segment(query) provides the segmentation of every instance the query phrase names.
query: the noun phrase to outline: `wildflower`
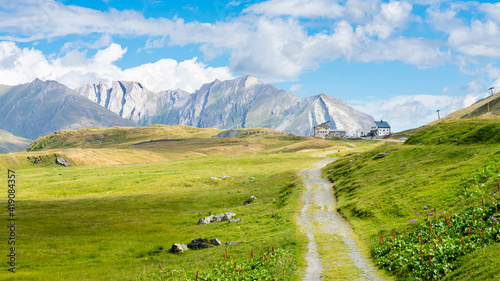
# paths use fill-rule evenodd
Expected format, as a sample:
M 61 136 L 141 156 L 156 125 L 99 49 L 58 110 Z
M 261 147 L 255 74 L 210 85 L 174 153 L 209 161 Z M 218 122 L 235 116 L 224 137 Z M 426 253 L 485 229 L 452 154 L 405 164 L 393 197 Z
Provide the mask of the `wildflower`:
M 444 212 L 439 212 L 442 214 Z
M 454 209 L 450 209 L 447 211 L 452 211 Z
M 408 220 L 411 222 L 416 222 L 416 220 L 412 219 L 413 220 Z
M 423 206 L 422 209 L 430 209 L 426 206 Z
M 436 209 L 432 208 L 433 209 L 429 209 L 433 211 Z
M 431 216 L 435 214 L 433 212 L 431 213 L 426 214 L 426 216 Z
M 498 220 L 494 217 L 491 217 L 492 222 L 493 221 L 497 221 Z
M 414 215 L 416 215 L 417 216 L 421 214 L 418 213 Z

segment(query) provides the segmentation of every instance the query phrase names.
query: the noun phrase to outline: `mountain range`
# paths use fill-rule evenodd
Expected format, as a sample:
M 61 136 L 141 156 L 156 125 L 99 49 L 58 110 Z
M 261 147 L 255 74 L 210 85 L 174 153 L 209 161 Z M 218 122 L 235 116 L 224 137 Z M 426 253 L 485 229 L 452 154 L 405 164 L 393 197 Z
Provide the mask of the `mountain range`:
M 211 83 L 205 84 L 198 90 L 192 93 L 181 90 L 171 90 L 155 93 L 147 89 L 140 83 L 128 81 L 116 81 L 109 85 L 102 83 L 85 85 L 74 90 L 79 94 L 97 103 L 124 118 L 143 126 L 155 124 L 180 124 L 203 128 L 213 127 L 227 129 L 233 128 L 264 127 L 302 135 L 313 135 L 313 126 L 329 120 L 332 128 L 345 130 L 349 132 L 364 131 L 370 129 L 374 121 L 372 117 L 352 107 L 344 101 L 322 94 L 305 98 L 301 98 L 283 90 L 278 89 L 271 85 L 263 83 L 253 76 L 249 75 L 225 81 L 216 80 Z
M 268 84 L 263 83 L 253 76 L 243 76 L 235 79 L 224 81 L 218 80 L 202 85 L 200 89 L 191 93 L 181 90 L 169 90 L 155 93 L 144 87 L 141 83 L 128 81 L 116 81 L 109 86 L 103 83 L 90 84 L 73 90 L 62 84 L 55 81 L 43 81 L 36 79 L 30 83 L 13 86 L 0 85 L 0 129 L 19 137 L 25 138 L 22 142 L 23 147 L 27 142 L 63 129 L 121 126 L 146 126 L 156 124 L 180 124 L 203 128 L 219 128 L 224 129 L 239 128 L 264 127 L 297 134 L 312 135 L 314 126 L 329 120 L 331 127 L 352 132 L 369 129 L 374 121 L 372 117 L 355 109 L 344 101 L 322 94 L 305 98 L 301 98 Z M 11 141 L 13 136 L 8 136 Z
M 7 131 L 17 136 L 33 140 L 41 136 L 47 135 L 59 130 L 66 129 L 97 127 L 122 126 L 137 126 L 134 122 L 122 118 L 118 115 L 79 95 L 74 91 L 66 86 L 55 81 L 42 81 L 36 78 L 33 82 L 14 86 L 0 85 L 0 129 Z

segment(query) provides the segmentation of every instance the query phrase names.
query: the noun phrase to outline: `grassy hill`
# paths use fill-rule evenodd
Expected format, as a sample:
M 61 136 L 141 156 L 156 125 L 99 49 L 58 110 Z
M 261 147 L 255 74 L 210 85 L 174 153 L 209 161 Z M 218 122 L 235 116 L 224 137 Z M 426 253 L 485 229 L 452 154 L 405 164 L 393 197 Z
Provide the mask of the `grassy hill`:
M 492 118 L 497 119 L 500 114 L 500 92 L 480 100 L 476 102 L 472 105 L 463 109 L 459 110 L 444 117 L 429 124 L 432 125 L 445 121 L 468 118 L 472 118 L 481 116 L 487 113 L 489 107 L 489 112 L 491 112 Z
M 32 141 L 28 139 L 18 137 L 6 131 L 0 130 L 0 154 L 25 150 L 31 143 Z
M 294 224 L 299 207 L 302 183 L 297 175 L 298 171 L 317 161 L 315 154 L 371 145 L 375 142 L 360 141 L 318 140 L 308 137 L 256 133 L 239 135 L 235 138 L 219 139 L 211 137 L 222 131 L 215 129 L 201 129 L 183 126 L 153 126 L 145 128 L 131 128 L 83 129 L 62 131 L 38 139 L 28 151 L 0 156 L 0 168 L 14 170 L 17 176 L 16 195 L 16 214 L 19 219 L 17 254 L 20 258 L 16 270 L 15 280 L 160 280 L 160 274 L 169 280 L 194 279 L 196 272 L 203 276 L 213 274 L 215 266 L 225 262 L 226 246 L 196 251 L 191 250 L 179 255 L 165 252 L 175 243 L 186 244 L 197 238 L 217 238 L 221 241 L 242 241 L 238 244 L 226 247 L 231 257 L 230 267 L 246 265 L 245 270 L 251 272 L 248 260 L 252 252 L 259 258 L 263 255 L 271 256 L 271 265 L 260 265 L 256 271 L 268 278 L 273 275 L 279 280 L 300 280 L 305 266 L 303 256 L 307 240 Z M 230 211 L 236 213 L 243 221 L 230 224 L 226 222 L 196 225 L 201 217 Z M 12 278 L 4 262 L 0 267 L 0 280 Z M 55 165 L 55 158 L 62 156 L 72 163 L 69 167 Z M 248 205 L 247 200 L 253 194 L 258 200 Z M 7 240 L 7 232 L 0 232 L 0 239 Z M 0 212 L 0 219 L 7 219 L 7 212 Z M 4 243 L 0 249 L 6 253 L 8 245 Z M 246 131 L 269 131 L 257 128 Z M 277 256 L 268 254 L 274 248 Z
M 422 279 L 433 278 L 454 271 L 449 280 L 466 280 L 471 273 L 467 269 L 480 265 L 481 256 L 485 260 L 491 260 L 489 253 L 498 247 L 495 234 L 491 234 L 494 243 L 483 250 L 476 250 L 472 247 L 464 249 L 459 261 L 455 261 L 456 256 L 449 256 L 449 260 L 443 265 L 434 251 L 441 243 L 438 238 L 424 238 L 431 243 L 423 246 L 422 264 L 419 255 L 406 250 L 399 257 L 391 248 L 382 254 L 376 249 L 383 249 L 382 245 L 396 241 L 395 249 L 415 242 L 413 250 L 421 248 L 417 235 L 424 235 L 424 230 L 430 227 L 438 229 L 438 224 L 444 224 L 447 216 L 453 217 L 453 222 L 460 223 L 460 218 L 466 218 L 471 206 L 484 210 L 500 202 L 495 200 L 500 198 L 500 149 L 499 142 L 500 122 L 489 120 L 460 119 L 443 122 L 423 128 L 408 139 L 404 145 L 391 142 L 370 151 L 339 159 L 324 169 L 324 175 L 329 177 L 334 183 L 340 211 L 373 249 L 373 254 L 377 261 L 402 279 Z M 500 278 L 500 260 L 496 259 L 488 267 L 484 276 L 476 272 L 480 276 L 496 279 Z M 466 227 L 459 232 L 465 239 L 466 246 L 480 238 L 475 227 L 471 227 L 474 235 L 470 236 Z M 461 246 L 457 233 L 455 238 L 451 237 L 443 242 Z M 412 255 L 419 260 L 414 263 L 415 269 L 404 264 L 404 260 L 408 261 Z M 444 266 L 440 268 L 432 267 L 427 258 L 427 252 L 430 260 L 432 252 L 435 266 Z M 492 221 L 487 218 L 483 223 L 491 225 Z M 455 247 L 450 245 L 444 247 L 442 251 Z M 409 242 L 411 235 L 415 235 L 413 242 Z M 390 259 L 384 261 L 385 255 L 389 255 Z M 440 244 L 434 246 L 432 240 Z M 457 143 L 451 141 L 458 137 Z M 484 198 L 485 207 L 481 207 Z M 476 209 L 476 213 L 483 212 Z
M 54 154 L 62 156 L 73 164 L 79 166 L 100 166 L 130 164 L 155 163 L 184 158 L 217 155 L 234 155 L 264 153 L 277 153 L 305 151 L 328 148 L 336 146 L 345 147 L 346 143 L 338 140 L 329 140 L 315 139 L 311 137 L 280 134 L 254 133 L 255 132 L 262 132 L 283 133 L 275 130 L 260 128 L 239 129 L 240 133 L 236 138 L 213 138 L 223 130 L 217 129 L 203 129 L 181 125 L 154 125 L 149 127 L 123 127 L 64 130 L 37 139 L 28 147 L 27 152 L 20 153 L 13 156 L 0 157 L 0 166 L 17 165 L 24 167 L 32 166 L 33 159 L 38 158 L 44 160 L 36 164 L 42 165 L 47 161 L 51 162 Z

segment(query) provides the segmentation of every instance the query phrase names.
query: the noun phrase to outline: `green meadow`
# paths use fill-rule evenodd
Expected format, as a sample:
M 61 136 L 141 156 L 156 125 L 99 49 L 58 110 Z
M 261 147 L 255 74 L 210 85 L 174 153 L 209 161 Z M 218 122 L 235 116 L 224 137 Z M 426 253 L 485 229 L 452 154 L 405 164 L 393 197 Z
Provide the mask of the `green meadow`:
M 166 133 L 147 136 L 122 129 L 121 138 L 105 136 L 107 141 L 101 149 L 95 141 L 90 148 L 85 148 L 88 136 L 106 135 L 106 129 L 100 131 L 84 130 L 60 132 L 54 136 L 39 140 L 35 145 L 46 144 L 31 151 L 0 156 L 0 166 L 16 171 L 16 215 L 18 219 L 16 233 L 16 274 L 7 272 L 6 257 L 0 272 L 1 280 L 160 280 L 161 275 L 176 280 L 211 274 L 215 266 L 224 260 L 223 256 L 227 250 L 233 260 L 242 261 L 248 258 L 252 252 L 257 256 L 273 248 L 281 254 L 280 267 L 269 273 L 285 280 L 300 279 L 305 263 L 302 258 L 307 240 L 295 225 L 295 218 L 298 213 L 302 184 L 296 172 L 319 160 L 312 155 L 337 150 L 372 144 L 368 142 L 329 140 L 317 140 L 305 137 L 290 137 L 279 135 L 251 135 L 230 139 L 207 138 L 207 134 L 215 134 L 197 129 L 172 135 Z M 167 252 L 174 243 L 187 244 L 195 238 L 217 238 L 222 242 L 240 240 L 240 244 L 216 247 L 203 250 L 189 250 L 182 254 L 172 254 Z M 232 211 L 243 221 L 234 223 L 222 222 L 197 226 L 198 218 Z M 121 151 L 134 151 L 125 155 L 116 154 L 125 164 L 117 165 L 101 165 L 95 151 Z M 55 158 L 63 156 L 72 163 L 87 163 L 65 167 L 54 164 Z M 153 163 L 137 163 L 141 155 L 148 155 L 154 152 L 158 156 Z M 153 142 L 135 145 L 131 143 L 168 138 L 179 141 Z M 253 195 L 257 197 L 256 201 L 247 205 L 246 200 Z M 66 140 L 70 143 L 61 150 L 56 147 Z M 7 241 L 7 233 L 1 231 L 0 240 Z M 2 243 L 1 251 L 7 253 L 9 245 Z M 198 137 L 188 138 L 189 134 L 199 132 Z M 3 212 L 0 216 L 5 220 L 9 213 Z M 204 152 L 193 156 L 193 149 Z M 178 154 L 171 156 L 173 150 Z
M 323 175 L 333 181 L 338 210 L 351 224 L 363 250 L 371 251 L 374 262 L 396 279 L 407 280 L 441 278 L 448 280 L 499 279 L 498 242 L 495 237 L 496 229 L 489 217 L 477 222 L 474 212 L 494 216 L 493 206 L 500 198 L 500 148 L 497 137 L 500 124 L 494 120 L 468 119 L 448 121 L 414 130 L 406 143 L 365 140 L 324 139 L 276 134 L 241 134 L 234 138 L 224 139 L 212 138 L 221 130 L 192 128 L 184 126 L 153 126 L 146 128 L 117 128 L 64 131 L 39 139 L 25 152 L 0 155 L 0 166 L 5 173 L 9 169 L 16 171 L 16 274 L 8 272 L 6 254 L 0 270 L 0 280 L 163 280 L 196 280 L 197 273 L 200 280 L 301 280 L 304 274 L 307 239 L 295 223 L 300 212 L 303 184 L 297 172 L 326 156 L 339 158 L 323 169 Z M 174 243 L 187 244 L 195 238 L 218 238 L 221 242 L 236 241 L 241 243 L 175 254 L 167 252 Z M 320 257 L 328 268 L 333 269 L 343 261 L 335 256 L 337 245 L 317 236 Z M 243 221 L 232 223 L 224 222 L 196 225 L 201 217 L 233 211 Z M 409 271 L 416 264 L 408 264 L 410 251 L 417 257 L 422 253 L 433 255 L 434 263 L 418 263 L 418 271 Z M 446 249 L 447 242 L 455 248 L 453 256 L 437 261 L 440 249 Z M 8 253 L 7 232 L 1 231 L 2 253 Z M 56 157 L 65 157 L 72 165 L 66 168 L 55 164 Z M 423 234 L 428 240 L 425 247 L 417 243 Z M 342 272 L 345 280 L 358 272 Z M 0 216 L 6 222 L 8 214 L 6 207 Z M 456 226 L 452 230 L 444 226 L 449 220 Z M 251 195 L 258 197 L 256 201 L 246 204 Z M 446 266 L 445 270 L 433 268 L 434 264 Z M 398 257 L 395 246 L 405 250 Z M 432 236 L 443 235 L 443 242 Z M 474 222 L 483 227 L 474 230 Z M 485 239 L 477 236 L 492 233 Z M 431 232 L 426 234 L 431 222 Z

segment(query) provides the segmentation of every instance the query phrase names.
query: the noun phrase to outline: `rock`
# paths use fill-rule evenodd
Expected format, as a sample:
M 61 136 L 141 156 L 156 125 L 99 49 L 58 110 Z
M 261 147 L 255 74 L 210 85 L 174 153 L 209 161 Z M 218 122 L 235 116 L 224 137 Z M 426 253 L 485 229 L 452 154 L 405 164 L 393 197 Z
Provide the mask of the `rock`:
M 217 138 L 232 138 L 236 136 L 239 132 L 238 130 L 228 130 L 220 133 L 215 136 Z
M 216 238 L 212 239 L 210 239 L 210 243 L 215 246 L 220 246 L 223 244 Z
M 65 167 L 67 167 L 71 164 L 68 161 L 61 157 L 57 157 L 59 158 L 56 158 L 56 162 L 55 163 L 59 165 L 61 165 Z
M 207 224 L 213 222 L 228 221 L 235 216 L 236 216 L 236 214 L 231 212 L 225 212 L 227 213 L 222 213 L 218 215 L 213 215 L 199 219 L 198 224 Z
M 253 195 L 251 196 L 247 199 L 246 203 L 249 204 L 257 200 L 256 196 Z
M 241 241 L 228 241 L 227 240 L 226 245 L 233 245 L 241 243 Z
M 384 157 L 388 155 L 393 152 L 395 151 L 390 151 L 380 154 L 376 155 L 375 158 L 379 158 L 379 159 Z
M 206 224 L 210 223 L 214 216 L 212 215 L 207 217 L 201 218 L 199 219 L 198 224 Z
M 452 141 L 453 143 L 458 142 L 458 138 L 454 138 Z
M 185 244 L 175 243 L 177 244 L 173 244 L 170 250 L 171 253 L 182 253 L 187 250 L 188 250 L 188 248 Z
M 200 249 L 211 248 L 212 246 L 207 241 L 202 238 L 198 238 L 191 241 L 187 246 L 190 249 Z
M 216 177 L 210 177 L 210 180 L 218 180 L 218 178 Z
M 237 215 L 235 213 L 228 212 L 224 213 L 223 213 L 212 217 L 211 222 L 228 221 L 233 217 Z
M 243 221 L 241 220 L 243 219 L 239 218 L 234 220 L 229 220 L 229 223 L 233 223 Z

